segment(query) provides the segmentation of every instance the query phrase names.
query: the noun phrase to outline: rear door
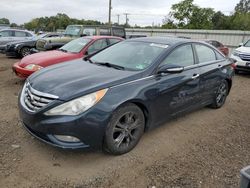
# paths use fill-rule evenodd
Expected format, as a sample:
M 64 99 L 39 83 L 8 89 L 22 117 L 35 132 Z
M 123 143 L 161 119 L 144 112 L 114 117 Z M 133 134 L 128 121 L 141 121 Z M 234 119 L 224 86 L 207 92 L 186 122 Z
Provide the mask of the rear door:
M 202 103 L 206 103 L 209 104 L 214 96 L 216 89 L 221 81 L 222 77 L 221 71 L 226 64 L 225 57 L 223 56 L 218 52 L 214 49 L 204 44 L 195 44 L 195 49 L 198 61 L 200 68 L 200 79 L 201 95 Z
M 0 44 L 0 45 L 4 45 L 8 43 L 13 41 L 14 39 L 14 31 L 10 30 L 3 30 L 5 31 L 1 31 Z
M 26 34 L 26 32 L 22 31 L 14 31 L 15 36 L 13 40 L 14 41 L 21 41 L 29 39 L 29 38 Z
M 199 75 L 200 74 L 199 67 L 195 62 L 195 56 L 193 52 L 193 47 L 191 43 L 178 47 L 167 56 L 160 65 L 161 66 L 165 64 L 173 65 L 182 66 L 184 67 L 184 71 L 180 73 L 159 75 L 156 79 L 156 83 L 155 84 L 158 91 L 158 96 L 155 100 L 152 105 L 153 109 L 153 114 L 154 120 L 157 124 L 162 122 L 185 111 L 191 110 L 199 106 L 200 98 L 200 88 L 199 84 L 200 80 Z

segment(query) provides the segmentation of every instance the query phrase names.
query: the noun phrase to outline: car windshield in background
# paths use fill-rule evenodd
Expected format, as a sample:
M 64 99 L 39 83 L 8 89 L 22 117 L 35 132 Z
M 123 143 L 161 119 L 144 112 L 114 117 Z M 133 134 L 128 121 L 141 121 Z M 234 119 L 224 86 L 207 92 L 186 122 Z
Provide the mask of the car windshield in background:
M 79 38 L 77 39 L 76 39 L 66 44 L 60 48 L 58 48 L 62 51 L 74 53 L 79 53 L 85 46 L 87 44 L 91 41 L 91 39 L 83 38 Z
M 250 40 L 249 40 L 243 45 L 246 47 L 250 47 Z
M 145 69 L 150 66 L 153 62 L 168 46 L 169 45 L 153 43 L 141 42 L 136 42 L 130 41 L 128 42 L 122 42 L 110 47 L 103 51 L 97 54 L 91 58 L 91 61 L 95 63 L 106 63 L 123 67 L 128 70 L 141 70 Z
M 78 36 L 80 32 L 81 28 L 81 26 L 69 26 L 66 28 L 65 35 L 75 36 Z

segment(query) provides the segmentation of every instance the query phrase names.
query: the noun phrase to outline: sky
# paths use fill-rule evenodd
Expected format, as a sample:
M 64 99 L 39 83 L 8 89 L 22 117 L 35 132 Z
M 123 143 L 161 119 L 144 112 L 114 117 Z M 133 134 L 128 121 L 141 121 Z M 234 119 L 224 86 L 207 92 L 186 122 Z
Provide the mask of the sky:
M 0 0 L 0 18 L 4 17 L 9 19 L 11 23 L 22 24 L 29 21 L 33 18 L 47 16 L 52 16 L 58 13 L 64 13 L 73 18 L 84 19 L 88 19 L 97 20 L 103 22 L 108 22 L 108 8 L 109 0 Z M 124 13 L 129 13 L 128 17 L 129 19 L 129 24 L 133 26 L 136 24 L 141 26 L 152 25 L 152 24 L 157 25 L 162 24 L 162 20 L 164 19 L 164 16 L 168 14 L 173 3 L 174 4 L 180 2 L 180 0 L 112 0 L 112 22 L 118 22 L 118 15 L 120 15 L 119 18 L 120 24 L 125 23 L 125 17 Z M 236 4 L 241 0 L 194 0 L 195 4 L 205 8 L 206 7 L 212 8 L 216 11 L 221 11 L 228 15 L 233 11 Z

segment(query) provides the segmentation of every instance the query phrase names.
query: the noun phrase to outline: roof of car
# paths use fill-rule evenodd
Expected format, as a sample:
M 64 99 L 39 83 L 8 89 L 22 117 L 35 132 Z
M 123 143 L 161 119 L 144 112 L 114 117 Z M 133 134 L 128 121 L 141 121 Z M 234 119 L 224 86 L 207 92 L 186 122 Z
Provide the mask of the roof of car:
M 5 29 L 1 29 L 0 31 L 17 31 L 26 32 L 30 33 L 34 35 L 34 33 L 30 31 L 21 29 L 15 29 L 7 28 Z
M 169 36 L 167 37 L 147 37 L 139 38 L 129 39 L 129 41 L 147 42 L 156 43 L 171 45 L 178 43 L 192 42 L 192 40 L 183 38 L 173 37 L 169 37 Z
M 123 39 L 123 38 L 115 36 L 84 36 L 84 38 L 95 39 L 93 40 L 99 39 L 108 38 L 119 39 Z

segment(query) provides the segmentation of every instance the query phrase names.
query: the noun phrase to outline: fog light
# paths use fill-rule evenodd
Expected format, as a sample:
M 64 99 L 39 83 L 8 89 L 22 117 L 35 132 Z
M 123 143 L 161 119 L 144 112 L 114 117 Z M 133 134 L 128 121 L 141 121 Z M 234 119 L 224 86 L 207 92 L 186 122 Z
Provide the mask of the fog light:
M 60 141 L 66 142 L 70 142 L 73 143 L 71 142 L 76 143 L 81 141 L 77 138 L 72 136 L 58 135 L 54 135 L 54 137 Z

